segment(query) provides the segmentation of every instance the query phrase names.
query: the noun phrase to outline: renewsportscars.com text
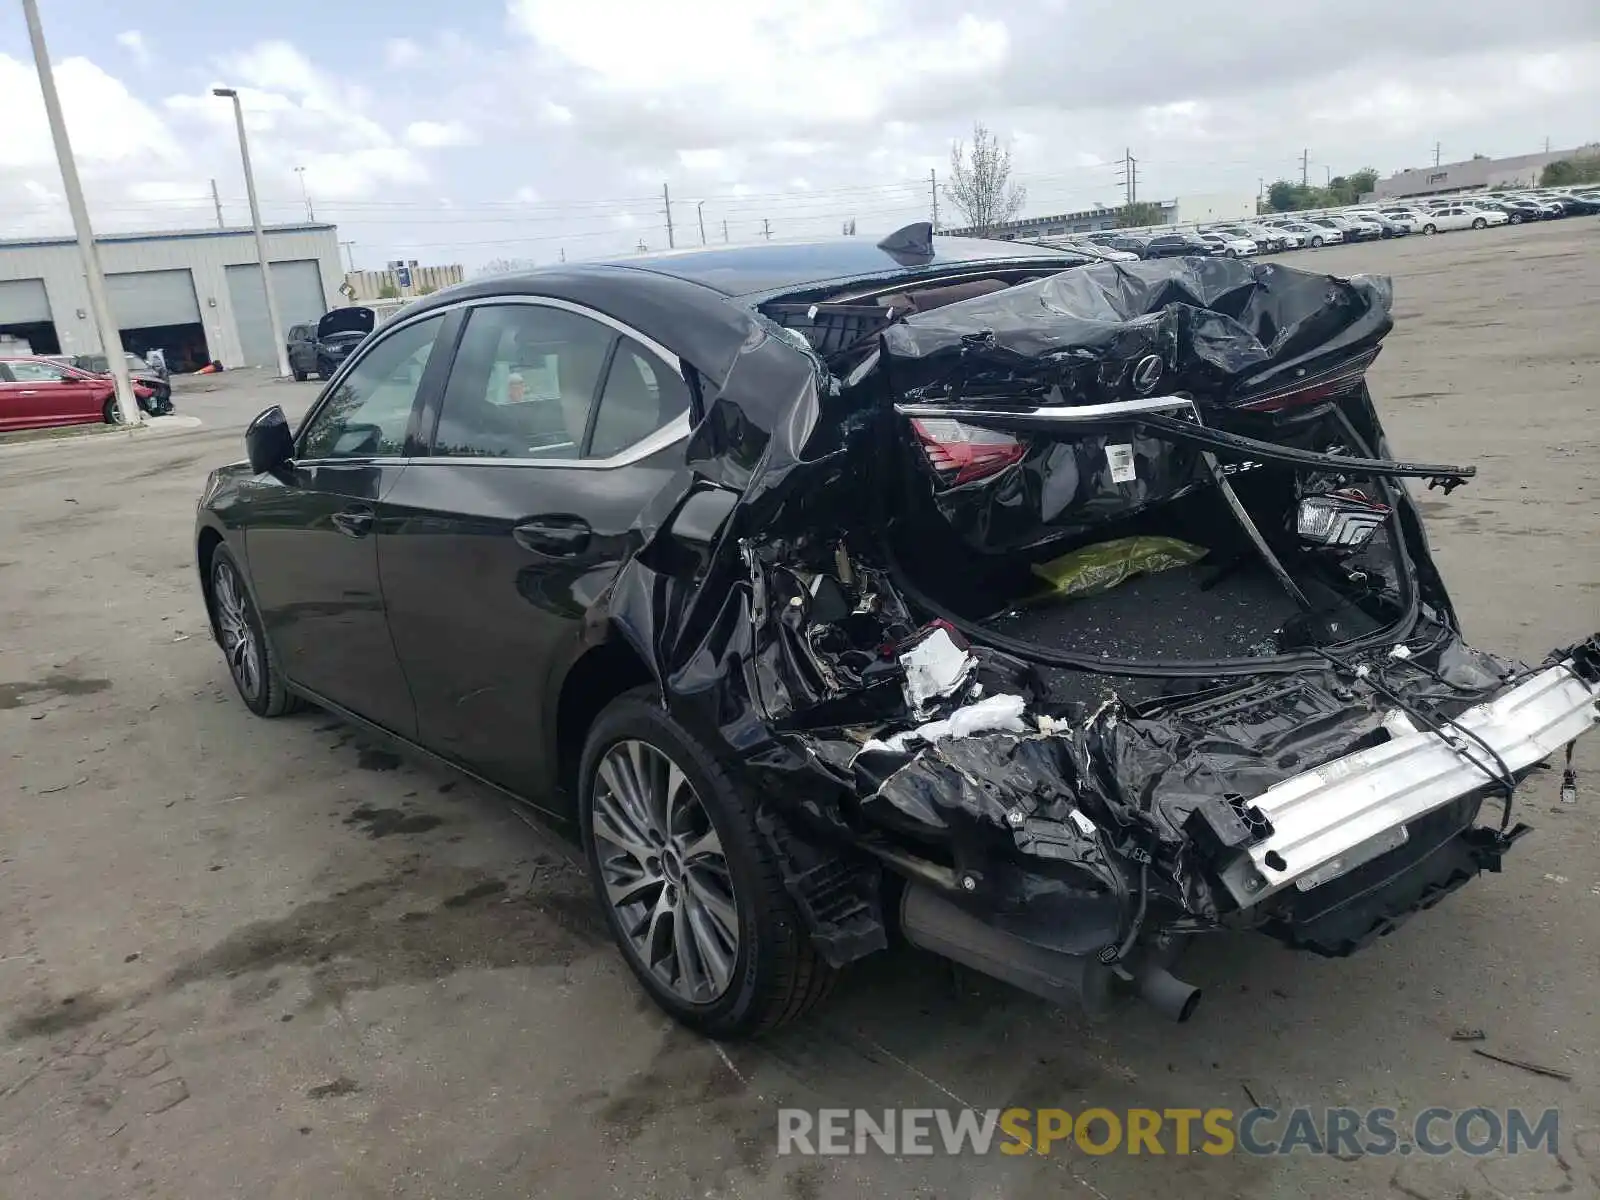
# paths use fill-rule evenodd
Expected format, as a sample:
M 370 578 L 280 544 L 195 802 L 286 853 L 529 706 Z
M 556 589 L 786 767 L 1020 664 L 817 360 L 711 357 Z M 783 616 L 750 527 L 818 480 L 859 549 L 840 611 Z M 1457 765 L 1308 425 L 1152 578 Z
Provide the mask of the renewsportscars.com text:
M 1559 1110 L 1426 1107 L 1407 1118 L 1391 1108 L 1194 1109 L 1016 1108 L 1004 1109 L 943 1108 L 778 1110 L 778 1154 L 783 1155 L 964 1155 L 1052 1153 L 1159 1155 L 1411 1155 L 1559 1153 Z

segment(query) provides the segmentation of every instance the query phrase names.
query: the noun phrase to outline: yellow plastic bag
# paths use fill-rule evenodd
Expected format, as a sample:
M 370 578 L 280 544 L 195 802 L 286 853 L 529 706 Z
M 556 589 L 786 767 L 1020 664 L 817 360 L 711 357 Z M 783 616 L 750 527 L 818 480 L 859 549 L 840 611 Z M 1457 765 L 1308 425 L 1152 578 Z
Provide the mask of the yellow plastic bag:
M 1138 536 L 1118 539 L 1081 548 L 1049 561 L 1032 565 L 1032 572 L 1051 586 L 1046 598 L 1067 598 L 1094 595 L 1110 590 L 1136 575 L 1156 572 L 1197 562 L 1207 554 L 1208 550 L 1174 538 L 1153 536 Z

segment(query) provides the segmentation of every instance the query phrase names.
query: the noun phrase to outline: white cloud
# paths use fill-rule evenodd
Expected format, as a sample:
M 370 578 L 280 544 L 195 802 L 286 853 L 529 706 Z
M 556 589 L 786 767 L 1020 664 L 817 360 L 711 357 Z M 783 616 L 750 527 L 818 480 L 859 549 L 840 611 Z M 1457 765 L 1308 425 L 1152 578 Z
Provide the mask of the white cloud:
M 422 60 L 423 54 L 421 47 L 410 38 L 401 37 L 389 39 L 384 45 L 385 63 L 392 68 L 403 68 L 414 65 Z
M 513 197 L 516 202 L 526 204 L 536 203 L 541 199 L 539 191 L 531 186 L 524 185 L 516 189 Z
M 473 131 L 460 121 L 445 121 L 420 120 L 410 123 L 405 129 L 405 142 L 420 148 L 436 148 L 469 145 L 476 142 L 477 138 Z
M 150 62 L 150 53 L 142 33 L 136 30 L 127 30 L 116 35 L 116 42 L 130 52 L 134 59 L 141 67 L 148 66 Z

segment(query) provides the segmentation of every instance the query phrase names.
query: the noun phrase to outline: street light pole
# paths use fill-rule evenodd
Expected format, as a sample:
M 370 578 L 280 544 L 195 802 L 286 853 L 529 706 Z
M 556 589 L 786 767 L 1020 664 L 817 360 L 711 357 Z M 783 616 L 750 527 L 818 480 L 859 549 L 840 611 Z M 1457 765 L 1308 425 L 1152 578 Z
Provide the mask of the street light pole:
M 119 331 L 111 314 L 102 269 L 57 91 L 35 0 L 21 0 L 65 190 L 83 262 L 91 309 L 101 346 L 113 378 L 118 411 L 123 422 L 132 426 L 141 422 L 140 411 L 133 393 Z
M 290 376 L 287 352 L 270 271 L 270 261 L 256 193 L 240 99 L 235 88 L 213 88 L 213 95 L 231 99 L 233 104 L 247 193 L 270 324 L 276 351 L 279 378 Z
M 294 169 L 300 180 L 308 221 L 315 222 L 314 210 L 305 179 L 305 166 L 298 166 Z
M 697 203 L 697 216 L 702 246 L 706 245 L 706 237 L 703 216 L 704 199 Z

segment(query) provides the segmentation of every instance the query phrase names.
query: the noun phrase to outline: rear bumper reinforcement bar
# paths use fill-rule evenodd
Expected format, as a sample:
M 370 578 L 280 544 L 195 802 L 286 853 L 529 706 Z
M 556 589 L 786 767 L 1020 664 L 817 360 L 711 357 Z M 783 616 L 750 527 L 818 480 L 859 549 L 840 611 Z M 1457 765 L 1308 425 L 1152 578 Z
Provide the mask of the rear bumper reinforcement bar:
M 1344 873 L 1403 841 L 1405 824 L 1459 797 L 1485 787 L 1485 773 L 1463 756 L 1486 760 L 1484 749 L 1463 736 L 1448 744 L 1435 734 L 1416 730 L 1403 715 L 1395 712 L 1387 723 L 1393 735 L 1389 742 L 1346 756 L 1278 784 L 1251 802 L 1272 824 L 1273 834 L 1222 870 L 1222 880 L 1241 907 L 1249 907 L 1287 886 L 1310 887 Z M 1494 699 L 1465 711 L 1453 722 L 1483 739 L 1514 773 L 1532 766 L 1583 734 L 1600 719 L 1600 685 L 1587 683 L 1565 664 L 1547 668 Z

